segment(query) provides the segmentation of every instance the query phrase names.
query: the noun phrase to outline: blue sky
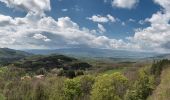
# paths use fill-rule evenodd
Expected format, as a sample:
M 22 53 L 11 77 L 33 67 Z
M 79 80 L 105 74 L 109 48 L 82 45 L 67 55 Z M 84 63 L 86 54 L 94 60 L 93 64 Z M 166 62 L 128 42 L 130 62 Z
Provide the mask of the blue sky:
M 26 1 L 22 0 L 0 0 L 0 36 L 1 34 L 0 43 L 0 47 L 7 47 L 19 49 L 36 49 L 40 48 L 45 49 L 53 49 L 69 47 L 79 47 L 83 46 L 100 48 L 133 50 L 152 51 L 166 52 L 170 49 L 169 43 L 170 40 L 166 38 L 170 35 L 168 28 L 169 28 L 169 12 L 170 1 L 166 0 L 30 0 Z M 7 41 L 10 39 L 12 41 Z
M 94 15 L 99 15 L 104 16 L 108 14 L 109 14 L 115 17 L 115 18 L 119 18 L 121 21 L 121 22 L 111 23 L 104 23 L 103 25 L 107 30 L 108 31 L 104 33 L 105 35 L 110 37 L 119 39 L 124 38 L 128 36 L 133 36 L 134 34 L 134 29 L 148 26 L 147 23 L 144 25 L 139 24 L 140 19 L 141 20 L 145 20 L 147 18 L 151 17 L 153 13 L 159 11 L 160 7 L 160 6 L 152 2 L 154 1 L 150 0 L 141 0 L 135 7 L 131 9 L 117 8 L 112 6 L 110 2 L 111 2 L 111 0 L 107 0 L 107 2 L 104 2 L 104 0 L 51 0 L 51 11 L 47 11 L 46 13 L 47 15 L 52 17 L 57 20 L 58 18 L 68 16 L 75 22 L 79 24 L 79 26 L 84 27 L 86 27 L 90 29 L 96 29 L 97 27 L 97 23 L 95 23 L 87 19 L 87 17 L 90 17 Z M 11 9 L 7 7 L 6 6 L 5 4 L 1 2 L 0 5 L 0 13 L 2 14 L 9 15 L 15 17 L 24 17 L 27 13 L 28 12 L 19 11 L 12 8 Z M 132 19 L 136 21 L 134 22 L 129 22 L 129 19 Z M 126 25 L 124 26 L 122 26 L 122 21 L 123 23 L 124 21 Z M 63 9 L 67 9 L 67 11 L 62 11 Z

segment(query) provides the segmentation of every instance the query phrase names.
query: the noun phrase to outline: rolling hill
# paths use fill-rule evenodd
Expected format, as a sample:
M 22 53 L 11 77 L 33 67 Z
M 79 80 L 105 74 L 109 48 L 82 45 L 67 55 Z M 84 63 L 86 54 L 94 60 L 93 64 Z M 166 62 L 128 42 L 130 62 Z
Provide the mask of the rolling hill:
M 7 48 L 0 48 L 0 65 L 6 65 L 13 62 L 24 58 L 32 55 L 33 54 L 29 53 L 23 51 L 15 50 Z

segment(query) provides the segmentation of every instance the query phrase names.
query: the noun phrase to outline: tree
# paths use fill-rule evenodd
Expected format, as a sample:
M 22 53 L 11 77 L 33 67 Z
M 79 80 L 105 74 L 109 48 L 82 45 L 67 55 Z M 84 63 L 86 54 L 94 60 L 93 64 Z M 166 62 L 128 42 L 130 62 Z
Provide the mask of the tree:
M 95 81 L 95 78 L 93 76 L 89 75 L 84 75 L 86 76 L 77 77 L 80 78 L 80 82 L 81 88 L 82 93 L 80 97 L 80 100 L 89 100 L 90 98 L 90 93 L 92 89 L 92 87 Z
M 126 91 L 128 83 L 128 82 L 127 78 L 122 75 L 123 74 L 117 73 L 113 73 L 115 74 L 107 75 L 102 75 L 97 77 L 96 81 L 93 86 L 91 98 L 93 100 L 121 100 Z
M 155 85 L 154 84 L 154 77 L 149 75 L 149 73 L 144 69 L 143 69 L 139 71 L 139 79 L 137 80 L 132 88 L 133 89 L 128 90 L 126 95 L 125 96 L 125 100 L 146 100 L 148 96 L 152 93 L 153 90 Z
M 80 79 L 76 78 L 72 79 L 67 79 L 64 83 L 64 91 L 65 99 L 68 100 L 77 100 L 77 99 L 81 94 L 82 93 L 81 88 Z

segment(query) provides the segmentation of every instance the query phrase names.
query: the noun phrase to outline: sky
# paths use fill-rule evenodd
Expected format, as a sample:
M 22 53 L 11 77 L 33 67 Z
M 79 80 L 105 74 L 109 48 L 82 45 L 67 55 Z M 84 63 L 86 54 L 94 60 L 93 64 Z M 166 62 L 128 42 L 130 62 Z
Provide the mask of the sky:
M 170 50 L 170 0 L 0 0 L 0 47 L 6 47 L 16 49 L 51 49 L 83 47 L 99 48 L 104 49 L 122 50 L 156 52 L 169 52 Z

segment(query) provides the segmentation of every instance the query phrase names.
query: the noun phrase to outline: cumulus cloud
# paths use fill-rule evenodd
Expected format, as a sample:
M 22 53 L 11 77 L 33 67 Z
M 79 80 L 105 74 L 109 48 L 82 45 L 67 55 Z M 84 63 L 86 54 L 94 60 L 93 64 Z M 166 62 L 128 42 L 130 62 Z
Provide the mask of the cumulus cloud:
M 157 50 L 166 51 L 170 49 L 168 44 L 170 43 L 170 23 L 169 25 L 170 17 L 170 1 L 168 0 L 155 0 L 153 1 L 163 7 L 164 10 L 161 10 L 154 14 L 153 14 L 151 18 L 146 18 L 148 19 L 144 20 L 150 23 L 150 26 L 146 28 L 137 30 L 135 33 L 134 38 L 134 40 L 138 41 L 139 46 L 144 49 L 149 48 L 147 49 Z
M 149 27 L 142 29 L 136 29 L 134 37 L 128 37 L 128 41 L 125 41 L 117 39 L 109 38 L 106 36 L 97 34 L 98 31 L 102 32 L 106 32 L 106 30 L 102 24 L 102 23 L 113 22 L 119 20 L 110 15 L 103 16 L 95 15 L 88 19 L 98 23 L 98 30 L 92 30 L 82 27 L 81 27 L 70 18 L 68 17 L 61 17 L 56 20 L 51 17 L 45 16 L 41 16 L 44 12 L 50 10 L 50 0 L 0 0 L 0 1 L 5 3 L 9 7 L 19 9 L 23 9 L 28 12 L 25 17 L 16 17 L 12 18 L 12 17 L 0 14 L 0 47 L 21 48 L 59 48 L 66 47 L 81 46 L 85 46 L 101 48 L 117 49 L 140 50 L 153 50 L 157 51 L 162 50 L 170 50 L 170 23 L 169 25 L 170 17 L 170 0 L 155 0 L 154 2 L 162 6 L 163 10 L 158 11 L 157 13 L 153 14 L 151 18 L 148 18 L 144 21 L 150 23 Z M 32 10 L 32 4 L 35 5 Z
M 27 12 L 33 12 L 41 14 L 45 11 L 47 11 L 51 10 L 50 4 L 50 0 L 0 0 L 0 2 L 1 2 L 5 3 L 8 7 L 17 9 L 21 10 L 25 10 Z
M 1 2 L 5 3 L 7 7 L 13 8 L 26 11 L 27 15 L 24 17 L 16 17 L 12 18 L 12 17 L 0 14 L 0 47 L 7 47 L 20 49 L 27 48 L 60 48 L 64 47 L 81 46 L 81 45 L 85 46 L 101 48 L 111 48 L 109 49 L 118 48 L 127 48 L 127 45 L 121 40 L 111 39 L 105 36 L 100 36 L 96 34 L 97 30 L 90 30 L 86 28 L 82 27 L 82 28 L 68 17 L 63 17 L 59 18 L 56 20 L 51 17 L 46 16 L 44 12 L 49 10 L 51 9 L 50 4 L 50 0 L 0 0 L 0 2 Z M 113 16 L 109 15 L 103 17 L 99 15 L 98 15 L 88 19 L 98 22 L 104 23 L 105 22 L 115 22 L 116 20 Z M 99 29 L 102 33 L 106 31 L 102 24 L 98 24 Z
M 12 20 L 13 19 L 9 16 L 5 16 L 0 14 L 0 26 L 2 26 L 9 25 L 13 23 Z
M 112 0 L 112 6 L 115 7 L 122 8 L 126 8 L 130 9 L 134 7 L 139 1 L 140 0 Z
M 170 6 L 168 5 L 170 5 L 170 1 L 168 0 L 154 0 L 154 2 L 165 8 L 165 9 L 169 11 L 170 10 Z
M 80 28 L 80 26 L 69 18 L 70 17 L 62 17 L 55 20 L 51 17 L 41 17 L 39 18 L 36 14 L 32 13 L 28 13 L 25 17 L 22 18 L 18 17 L 13 18 L 9 16 L 1 15 L 2 19 L 0 19 L 0 45 L 1 47 L 20 48 L 58 48 L 67 47 L 80 46 L 82 45 L 91 47 L 106 48 L 111 48 L 109 49 L 118 48 L 126 48 L 126 44 L 122 41 L 121 40 L 111 39 L 105 36 L 100 36 L 96 35 L 96 31 L 94 30 L 90 30 L 86 28 Z M 101 25 L 99 25 L 101 31 L 105 31 L 104 27 Z
M 116 22 L 117 19 L 112 16 L 113 15 L 108 14 L 107 16 L 95 15 L 91 16 L 93 17 L 87 18 L 88 19 L 94 22 L 103 23 L 112 22 Z

